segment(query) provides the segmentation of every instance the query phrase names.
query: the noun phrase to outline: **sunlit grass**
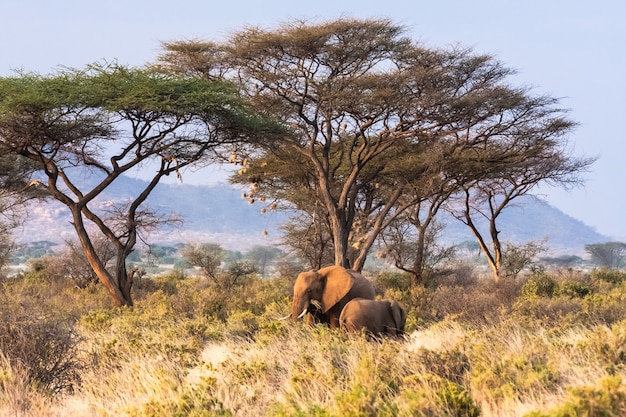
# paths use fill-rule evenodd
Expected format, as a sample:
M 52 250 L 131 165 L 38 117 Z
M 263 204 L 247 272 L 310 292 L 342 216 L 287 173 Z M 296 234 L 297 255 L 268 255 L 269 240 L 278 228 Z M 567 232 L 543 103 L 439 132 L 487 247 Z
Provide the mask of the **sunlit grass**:
M 465 287 L 445 286 L 435 289 L 409 292 L 389 287 L 387 293 L 398 295 L 410 311 L 413 329 L 401 340 L 372 341 L 363 335 L 346 335 L 326 327 L 310 327 L 277 320 L 289 312 L 288 286 L 285 280 L 252 280 L 226 294 L 199 279 L 169 276 L 145 285 L 133 308 L 115 308 L 97 303 L 97 290 L 71 288 L 55 287 L 52 295 L 45 283 L 3 283 L 3 316 L 10 326 L 23 326 L 29 311 L 36 313 L 38 326 L 58 332 L 49 336 L 67 342 L 63 326 L 44 327 L 44 323 L 72 323 L 72 369 L 58 378 L 73 378 L 71 388 L 55 394 L 46 390 L 32 373 L 28 358 L 2 356 L 0 363 L 0 415 L 37 416 L 297 416 L 539 416 L 592 415 L 589 410 L 601 407 L 605 416 L 619 416 L 626 404 L 626 322 L 622 305 L 626 291 L 623 282 L 584 281 L 589 290 L 579 291 L 566 281 L 555 278 L 551 295 L 541 295 L 522 282 L 498 287 L 488 283 L 474 283 Z M 23 337 L 22 343 L 36 355 L 39 345 L 29 345 Z M 69 299 L 78 300 L 74 308 L 63 303 Z M 440 311 L 448 313 L 437 319 Z

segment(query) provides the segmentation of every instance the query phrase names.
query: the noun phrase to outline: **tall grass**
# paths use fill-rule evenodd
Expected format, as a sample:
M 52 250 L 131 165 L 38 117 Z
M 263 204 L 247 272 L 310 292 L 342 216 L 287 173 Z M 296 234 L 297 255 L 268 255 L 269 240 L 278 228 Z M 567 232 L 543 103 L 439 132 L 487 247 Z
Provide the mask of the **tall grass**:
M 626 284 L 607 273 L 597 275 L 543 273 L 521 279 L 496 284 L 488 280 L 447 277 L 438 287 L 408 289 L 405 280 L 383 274 L 376 286 L 379 292 L 402 302 L 409 312 L 409 332 L 404 340 L 369 341 L 364 335 L 349 335 L 321 326 L 311 328 L 278 319 L 289 311 L 290 280 L 252 278 L 226 291 L 201 279 L 172 274 L 145 281 L 136 293 L 136 305 L 132 308 L 114 308 L 98 300 L 107 298 L 99 288 L 76 289 L 72 285 L 25 279 L 2 282 L 0 307 L 4 320 L 0 339 L 0 415 L 21 416 L 310 416 L 624 416 L 626 405 Z M 65 350 L 42 356 L 48 345 L 27 342 L 44 329 L 48 340 L 67 342 Z M 39 373 L 43 363 L 67 363 L 54 379 L 55 385 Z M 18 343 L 31 354 L 19 356 L 20 349 L 8 348 Z

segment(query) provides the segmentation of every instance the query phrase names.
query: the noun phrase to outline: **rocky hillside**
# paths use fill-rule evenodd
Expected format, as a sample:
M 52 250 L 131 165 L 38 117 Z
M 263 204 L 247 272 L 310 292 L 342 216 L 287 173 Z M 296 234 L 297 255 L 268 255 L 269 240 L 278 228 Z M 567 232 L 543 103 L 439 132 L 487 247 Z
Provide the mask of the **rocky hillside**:
M 254 245 L 269 245 L 279 241 L 279 224 L 286 218 L 285 214 L 269 210 L 264 214 L 260 212 L 264 203 L 257 202 L 251 205 L 241 195 L 241 191 L 227 184 L 204 186 L 181 184 L 160 184 L 148 199 L 149 206 L 163 214 L 177 212 L 184 221 L 178 228 L 163 229 L 148 236 L 150 243 L 209 242 L 218 243 L 226 248 L 243 250 Z M 548 237 L 548 245 L 557 252 L 583 253 L 585 244 L 606 242 L 610 240 L 580 221 L 565 214 L 542 200 L 528 198 L 505 210 L 499 222 L 502 240 L 521 243 Z M 16 239 L 22 243 L 45 240 L 56 242 L 75 238 L 67 208 L 55 202 L 48 202 L 31 207 L 28 220 L 24 227 L 16 231 Z M 142 180 L 125 178 L 108 191 L 104 198 L 96 202 L 103 207 L 137 194 L 146 185 Z M 458 243 L 474 239 L 464 224 L 450 217 L 443 217 L 446 227 L 441 237 L 448 243 Z

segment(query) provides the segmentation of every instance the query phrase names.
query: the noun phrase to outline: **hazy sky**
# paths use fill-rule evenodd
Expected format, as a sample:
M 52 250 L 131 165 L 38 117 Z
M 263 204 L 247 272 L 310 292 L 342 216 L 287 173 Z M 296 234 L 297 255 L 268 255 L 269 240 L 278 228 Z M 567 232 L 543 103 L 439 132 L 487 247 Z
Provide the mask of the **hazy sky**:
M 284 21 L 294 19 L 325 20 L 341 17 L 368 18 L 372 17 L 389 18 L 408 27 L 412 38 L 434 47 L 458 44 L 472 47 L 476 52 L 494 54 L 509 67 L 519 71 L 511 82 L 533 87 L 535 94 L 546 94 L 560 98 L 563 106 L 571 110 L 570 117 L 581 124 L 571 137 L 572 153 L 599 158 L 587 175 L 585 187 L 569 191 L 542 189 L 541 194 L 548 202 L 606 235 L 626 241 L 626 129 L 617 127 L 626 117 L 626 2 L 622 0 L 533 0 L 517 1 L 495 0 L 405 0 L 360 1 L 318 0 L 314 2 L 290 1 L 131 0 L 88 1 L 62 0 L 3 0 L 0 15 L 0 76 L 12 75 L 15 68 L 49 74 L 60 66 L 81 67 L 92 62 L 105 60 L 139 66 L 156 59 L 162 41 L 203 38 L 218 40 L 246 25 L 257 25 L 270 28 Z M 195 175 L 210 184 L 218 174 L 214 168 Z

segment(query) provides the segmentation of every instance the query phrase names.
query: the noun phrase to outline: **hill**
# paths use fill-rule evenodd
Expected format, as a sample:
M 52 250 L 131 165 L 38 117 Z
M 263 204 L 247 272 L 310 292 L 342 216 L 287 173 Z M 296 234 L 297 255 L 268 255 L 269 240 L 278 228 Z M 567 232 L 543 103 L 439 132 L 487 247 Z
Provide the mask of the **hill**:
M 260 213 L 264 203 L 248 204 L 247 200 L 242 198 L 242 191 L 228 184 L 208 185 L 159 184 L 146 202 L 151 208 L 164 215 L 175 212 L 184 220 L 177 228 L 165 228 L 146 236 L 150 243 L 210 242 L 219 244 L 228 249 L 244 250 L 254 245 L 272 245 L 279 241 L 279 226 L 287 217 L 285 213 L 268 210 L 265 214 Z M 519 243 L 548 238 L 548 246 L 557 253 L 584 253 L 584 244 L 607 242 L 609 238 L 598 233 L 591 227 L 539 199 L 528 197 L 505 210 L 499 222 L 502 240 Z M 57 202 L 51 201 L 31 206 L 26 224 L 16 232 L 16 238 L 21 244 L 44 240 L 61 243 L 64 239 L 75 239 L 68 210 Z M 113 201 L 123 201 L 137 194 L 146 185 L 143 180 L 124 177 L 118 181 L 96 202 L 96 206 L 105 207 Z M 450 244 L 474 239 L 465 225 L 449 216 L 442 216 L 446 227 L 441 238 Z M 265 237 L 263 231 L 269 232 Z

